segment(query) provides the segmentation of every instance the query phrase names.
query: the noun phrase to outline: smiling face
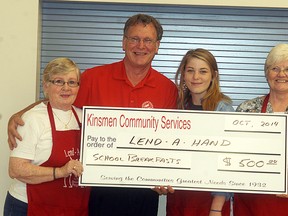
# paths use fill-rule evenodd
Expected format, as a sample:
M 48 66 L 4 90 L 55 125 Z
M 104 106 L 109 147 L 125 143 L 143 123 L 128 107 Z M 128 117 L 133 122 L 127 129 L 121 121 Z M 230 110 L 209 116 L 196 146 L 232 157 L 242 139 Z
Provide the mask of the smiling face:
M 157 38 L 157 33 L 155 28 L 152 23 L 146 25 L 141 23 L 140 23 L 130 26 L 126 34 L 123 38 L 122 47 L 125 52 L 125 63 L 132 67 L 143 68 L 151 67 L 151 63 L 155 55 L 158 51 L 158 48 L 161 42 Z M 147 41 L 151 41 L 148 44 Z
M 76 98 L 79 88 L 79 86 L 73 87 L 68 86 L 66 82 L 63 86 L 59 86 L 52 83 L 48 81 L 47 83 L 47 81 L 43 83 L 43 86 L 45 94 L 49 100 L 50 103 L 53 108 L 64 110 L 69 110 L 74 102 Z M 67 73 L 54 75 L 50 77 L 50 80 L 63 80 L 64 82 L 73 81 L 77 82 L 79 81 L 77 71 L 73 70 Z
M 196 58 L 191 58 L 187 63 L 185 67 L 184 75 L 184 79 L 185 83 L 191 94 L 193 101 L 195 105 L 201 105 L 201 99 L 203 98 L 207 91 L 211 83 L 212 79 L 212 75 L 211 70 L 208 64 L 204 61 L 200 59 Z
M 267 70 L 266 76 L 267 78 L 268 83 L 270 87 L 270 91 L 272 92 L 279 93 L 288 93 L 288 60 L 286 61 L 279 62 L 274 65 L 270 66 Z

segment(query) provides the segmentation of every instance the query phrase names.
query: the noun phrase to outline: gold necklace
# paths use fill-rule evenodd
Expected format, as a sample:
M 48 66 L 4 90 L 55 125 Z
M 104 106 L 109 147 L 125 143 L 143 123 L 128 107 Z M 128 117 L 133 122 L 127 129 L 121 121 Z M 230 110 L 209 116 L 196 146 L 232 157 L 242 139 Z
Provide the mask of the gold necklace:
M 65 123 L 59 118 L 55 112 L 53 112 L 57 119 L 63 124 L 64 124 L 66 130 L 67 128 L 68 130 L 68 126 L 72 118 L 72 110 L 70 110 L 70 117 L 68 122 L 66 123 Z

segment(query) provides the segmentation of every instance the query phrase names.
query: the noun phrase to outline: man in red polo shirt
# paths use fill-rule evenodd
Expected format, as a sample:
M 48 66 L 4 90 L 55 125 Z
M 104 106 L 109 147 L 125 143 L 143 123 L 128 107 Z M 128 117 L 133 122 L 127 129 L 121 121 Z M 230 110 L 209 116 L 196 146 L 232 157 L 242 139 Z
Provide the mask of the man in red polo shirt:
M 130 17 L 125 25 L 122 47 L 125 52 L 125 56 L 122 61 L 86 70 L 81 77 L 81 83 L 75 105 L 79 107 L 86 106 L 101 106 L 124 107 L 147 108 L 176 108 L 177 90 L 173 82 L 152 68 L 151 63 L 158 50 L 163 31 L 161 25 L 153 17 L 141 14 Z M 117 215 L 126 216 L 156 216 L 158 211 L 158 194 L 152 190 L 148 189 L 122 188 L 110 188 L 96 187 L 92 189 L 90 198 L 89 215 L 113 216 Z
M 81 83 L 75 105 L 79 107 L 92 105 L 97 106 L 127 107 L 144 108 L 176 108 L 177 94 L 177 89 L 173 82 L 166 77 L 155 70 L 150 66 L 155 55 L 158 51 L 163 32 L 162 26 L 156 19 L 148 15 L 142 14 L 138 14 L 129 18 L 125 24 L 122 43 L 122 47 L 125 52 L 125 56 L 122 61 L 106 65 L 96 67 L 86 70 L 81 76 Z M 94 216 L 156 216 L 158 211 L 158 194 L 154 191 L 150 189 L 128 188 L 116 188 L 94 187 L 91 192 L 89 208 L 89 215 Z M 10 118 L 8 128 L 9 144 L 11 149 L 16 145 L 15 137 L 21 139 L 15 129 L 19 123 L 19 115 Z
M 86 106 L 100 106 L 123 107 L 148 108 L 175 108 L 175 103 L 177 95 L 177 92 L 174 85 L 171 81 L 155 70 L 153 68 L 149 67 L 143 79 L 138 80 L 133 84 L 127 76 L 125 68 L 129 62 L 126 57 L 122 61 L 102 66 L 95 67 L 87 70 L 81 75 L 81 86 L 76 100 L 74 104 L 79 107 Z

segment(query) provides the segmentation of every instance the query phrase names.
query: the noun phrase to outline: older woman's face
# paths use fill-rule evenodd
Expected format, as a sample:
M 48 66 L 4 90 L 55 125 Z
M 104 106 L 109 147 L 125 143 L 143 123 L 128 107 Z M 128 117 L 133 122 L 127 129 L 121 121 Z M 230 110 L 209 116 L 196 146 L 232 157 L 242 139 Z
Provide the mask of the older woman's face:
M 270 87 L 270 90 L 275 92 L 278 93 L 288 93 L 288 59 L 287 61 L 279 62 L 269 67 L 267 73 L 267 80 Z
M 71 109 L 71 107 L 75 100 L 79 89 L 79 86 L 69 86 L 67 82 L 72 82 L 70 83 L 78 82 L 77 74 L 76 71 L 72 71 L 67 74 L 63 75 L 60 75 L 52 76 L 49 83 L 44 83 L 44 90 L 47 96 L 52 107 L 55 108 L 63 110 L 67 110 Z M 52 82 L 56 83 L 56 82 L 60 83 L 63 81 L 65 82 L 63 86 L 60 86 L 52 83 Z

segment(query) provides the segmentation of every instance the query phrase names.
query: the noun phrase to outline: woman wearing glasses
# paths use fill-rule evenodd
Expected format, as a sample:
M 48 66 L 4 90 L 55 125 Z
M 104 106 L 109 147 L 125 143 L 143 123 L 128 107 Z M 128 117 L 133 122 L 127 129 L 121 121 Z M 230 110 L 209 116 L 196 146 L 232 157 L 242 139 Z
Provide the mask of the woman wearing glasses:
M 89 188 L 81 187 L 78 184 L 78 177 L 82 174 L 83 170 L 82 164 L 79 161 L 81 117 L 81 110 L 72 105 L 78 93 L 80 77 L 80 70 L 74 62 L 66 58 L 57 58 L 48 63 L 43 73 L 43 88 L 45 96 L 48 100 L 37 105 L 23 115 L 25 125 L 19 127 L 18 130 L 23 139 L 18 141 L 17 146 L 11 153 L 9 163 L 9 175 L 14 179 L 6 198 L 4 209 L 4 216 L 13 215 L 21 216 L 32 215 L 63 215 L 84 216 L 88 215 L 88 210 Z
M 248 100 L 239 105 L 236 111 L 241 112 L 268 113 L 288 113 L 288 44 L 278 44 L 271 50 L 266 59 L 264 69 L 266 78 L 270 89 L 267 95 Z M 235 216 L 272 216 L 270 215 L 284 216 L 288 215 L 288 198 L 287 194 L 283 195 L 245 194 L 235 194 Z

